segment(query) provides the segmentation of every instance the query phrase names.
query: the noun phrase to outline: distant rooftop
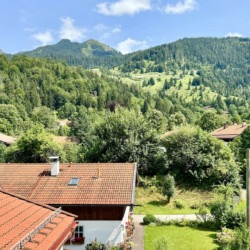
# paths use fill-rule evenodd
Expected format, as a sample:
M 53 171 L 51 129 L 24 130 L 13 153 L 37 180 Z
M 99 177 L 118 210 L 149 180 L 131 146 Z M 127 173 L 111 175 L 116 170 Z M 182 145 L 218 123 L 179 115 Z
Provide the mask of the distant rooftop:
M 219 139 L 227 141 L 233 140 L 236 137 L 242 134 L 244 131 L 248 126 L 247 124 L 239 124 L 229 125 L 225 124 L 224 126 L 218 129 L 217 129 L 211 133 L 211 135 L 217 137 Z
M 16 139 L 15 137 L 9 136 L 2 133 L 0 133 L 0 142 L 1 142 L 9 146 L 10 145 L 14 143 Z

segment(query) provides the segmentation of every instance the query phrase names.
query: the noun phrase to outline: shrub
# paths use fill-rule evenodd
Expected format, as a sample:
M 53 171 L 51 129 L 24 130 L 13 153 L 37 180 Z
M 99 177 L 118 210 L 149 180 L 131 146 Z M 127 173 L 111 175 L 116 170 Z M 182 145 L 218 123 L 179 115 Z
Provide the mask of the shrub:
M 154 177 L 143 177 L 145 178 L 140 177 L 139 180 L 139 184 L 141 187 L 148 188 L 153 187 L 157 188 L 160 184 L 160 183 L 156 176 L 152 176 Z
M 250 230 L 247 226 L 243 224 L 238 228 L 235 231 L 236 235 L 235 240 L 236 241 L 232 242 L 230 250 L 249 250 L 250 248 Z
M 198 220 L 202 222 L 206 222 L 209 218 L 208 217 L 209 212 L 207 207 L 203 206 L 202 205 L 199 209 L 198 213 L 196 213 L 196 216 Z
M 102 249 L 104 250 L 106 249 L 105 245 L 101 243 L 96 240 L 93 241 L 89 244 L 87 245 L 86 249 L 89 250 L 98 250 Z
M 182 209 L 186 206 L 185 205 L 182 201 L 178 200 L 175 200 L 174 203 L 176 208 L 181 209 Z
M 243 223 L 240 227 L 233 230 L 227 228 L 223 228 L 221 232 L 217 234 L 217 240 L 222 250 L 250 250 L 250 229 L 244 224 Z
M 222 224 L 227 227 L 233 229 L 240 226 L 241 224 L 245 223 L 246 219 L 245 213 L 236 211 L 230 209 L 226 211 L 226 212 L 222 218 Z
M 163 194 L 165 197 L 166 195 L 169 203 L 170 201 L 170 199 L 174 196 L 175 190 L 175 181 L 173 176 L 169 175 L 168 174 L 165 178 L 165 179 L 163 183 Z
M 215 221 L 218 227 L 223 228 L 221 227 L 226 227 L 232 229 L 242 226 L 240 225 L 245 222 L 246 218 L 244 213 L 232 210 L 228 204 L 224 201 L 221 202 L 217 202 L 212 204 L 210 211 L 211 211 L 211 214 Z
M 165 237 L 163 237 L 158 239 L 154 242 L 154 250 L 166 250 L 170 249 L 169 244 L 168 238 L 167 240 Z
M 153 215 L 152 214 L 148 214 L 143 217 L 143 221 L 144 225 L 148 225 L 153 222 L 153 223 L 156 222 L 157 218 Z
M 226 228 L 222 228 L 222 231 L 218 233 L 217 232 L 216 238 L 217 236 L 217 240 L 222 249 L 230 249 L 230 245 L 235 241 L 236 233 L 231 229 Z
M 193 204 L 189 207 L 192 209 L 199 209 L 201 205 L 202 204 L 196 203 L 194 204 Z
M 148 226 L 155 227 L 157 224 L 155 222 L 151 222 Z

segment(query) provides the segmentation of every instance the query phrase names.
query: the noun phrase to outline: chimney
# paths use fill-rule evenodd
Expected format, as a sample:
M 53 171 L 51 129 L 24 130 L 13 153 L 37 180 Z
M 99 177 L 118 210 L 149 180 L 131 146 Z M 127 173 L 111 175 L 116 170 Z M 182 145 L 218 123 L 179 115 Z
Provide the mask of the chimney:
M 224 123 L 224 128 L 225 130 L 228 126 L 228 123 L 226 123 L 228 122 Z
M 49 158 L 51 165 L 51 176 L 58 176 L 59 172 L 59 156 L 50 156 Z
M 246 126 L 246 120 L 244 119 L 243 118 L 242 127 Z

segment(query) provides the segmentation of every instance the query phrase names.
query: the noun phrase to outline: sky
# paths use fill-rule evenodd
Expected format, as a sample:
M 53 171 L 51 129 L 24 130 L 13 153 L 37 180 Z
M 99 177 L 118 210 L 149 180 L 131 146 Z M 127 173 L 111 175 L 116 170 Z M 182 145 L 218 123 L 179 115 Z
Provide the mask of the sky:
M 57 43 L 62 39 L 68 39 L 74 42 L 83 42 L 89 39 L 95 39 L 125 54 L 135 51 L 140 50 L 159 45 L 173 42 L 186 37 L 225 37 L 229 36 L 250 37 L 250 0 L 69 0 L 0 0 L 0 50 L 6 53 L 14 53 L 32 50 L 38 47 Z

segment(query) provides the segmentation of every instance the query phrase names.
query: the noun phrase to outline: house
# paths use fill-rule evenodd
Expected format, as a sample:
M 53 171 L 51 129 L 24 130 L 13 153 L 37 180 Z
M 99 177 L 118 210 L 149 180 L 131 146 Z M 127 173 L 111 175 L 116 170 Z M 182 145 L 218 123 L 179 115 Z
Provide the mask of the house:
M 76 216 L 62 211 L 61 208 L 56 209 L 49 206 L 39 204 L 16 195 L 0 190 L 0 250 L 31 249 L 49 249 L 51 250 L 62 249 L 65 242 L 71 237 L 77 225 L 75 221 Z
M 218 129 L 217 129 L 211 133 L 211 135 L 226 142 L 230 142 L 231 141 L 236 137 L 242 134 L 244 131 L 248 126 L 245 121 L 241 124 L 237 124 L 229 125 L 226 123 L 225 122 L 224 126 Z
M 0 188 L 7 191 L 20 195 L 39 203 L 59 207 L 68 212 L 78 215 L 78 226 L 76 230 L 76 237 L 84 235 L 85 239 L 85 245 L 96 239 L 103 243 L 109 243 L 113 245 L 124 241 L 125 233 L 125 227 L 129 213 L 134 203 L 134 197 L 137 168 L 135 163 L 88 163 L 90 164 L 59 163 L 58 157 L 51 157 L 51 164 L 0 164 Z M 67 249 L 82 249 L 82 246 L 69 245 Z
M 16 138 L 11 136 L 6 135 L 2 133 L 0 133 L 0 143 L 3 143 L 7 146 L 9 146 L 15 142 Z

